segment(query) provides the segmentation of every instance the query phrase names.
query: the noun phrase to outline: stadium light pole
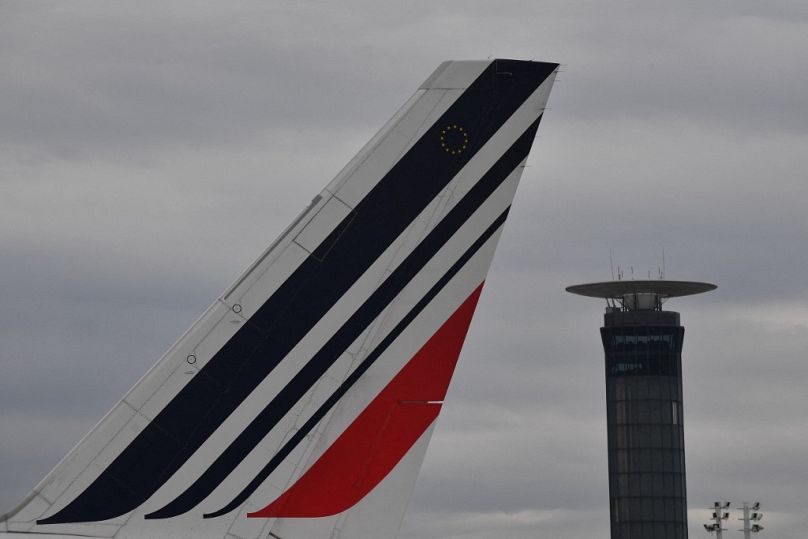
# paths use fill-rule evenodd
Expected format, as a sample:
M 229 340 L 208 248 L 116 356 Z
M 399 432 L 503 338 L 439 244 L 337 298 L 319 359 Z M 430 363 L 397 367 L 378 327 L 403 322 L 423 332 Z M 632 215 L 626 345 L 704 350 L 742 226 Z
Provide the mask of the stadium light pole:
M 729 513 L 727 510 L 730 506 L 730 502 L 719 502 L 714 502 L 712 517 L 713 523 L 711 524 L 704 524 L 704 529 L 711 533 L 715 532 L 718 539 L 722 539 L 723 533 L 727 529 L 722 527 L 722 521 L 729 519 Z
M 760 510 L 760 502 L 756 502 L 750 507 L 750 503 L 744 502 L 742 509 L 743 515 L 740 520 L 743 520 L 743 530 L 745 539 L 751 539 L 751 533 L 758 533 L 764 529 L 763 527 L 756 523 L 762 519 L 763 514 Z

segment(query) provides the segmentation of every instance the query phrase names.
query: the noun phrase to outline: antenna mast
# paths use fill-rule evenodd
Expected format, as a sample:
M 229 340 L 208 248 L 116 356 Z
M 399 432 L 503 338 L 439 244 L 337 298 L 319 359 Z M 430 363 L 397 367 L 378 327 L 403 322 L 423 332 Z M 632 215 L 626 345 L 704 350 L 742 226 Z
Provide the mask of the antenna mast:
M 615 279 L 613 257 L 612 250 L 610 247 L 609 252 L 610 265 L 611 273 L 611 277 L 614 282 Z

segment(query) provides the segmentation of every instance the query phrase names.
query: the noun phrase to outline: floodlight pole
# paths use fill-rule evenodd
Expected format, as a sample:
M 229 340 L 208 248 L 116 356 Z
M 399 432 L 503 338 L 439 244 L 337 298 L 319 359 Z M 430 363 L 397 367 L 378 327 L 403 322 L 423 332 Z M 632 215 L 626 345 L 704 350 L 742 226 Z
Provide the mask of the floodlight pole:
M 715 523 L 715 527 L 716 535 L 717 539 L 722 539 L 724 530 L 722 526 L 721 518 L 722 508 L 720 503 L 716 502 L 714 505 L 713 519 Z
M 722 521 L 728 519 L 729 513 L 725 511 L 730 507 L 730 502 L 714 502 L 712 518 L 714 524 L 710 526 L 705 525 L 705 527 L 710 533 L 715 532 L 717 539 L 722 539 L 725 530 L 722 526 Z
M 745 539 L 751 539 L 750 511 L 749 504 L 745 501 L 742 508 L 743 516 L 741 520 L 743 520 L 743 530 Z
M 756 524 L 752 524 L 752 522 L 760 521 L 763 515 L 759 510 L 761 505 L 757 501 L 751 509 L 749 502 L 744 502 L 742 507 L 743 517 L 739 520 L 743 520 L 743 530 L 745 539 L 751 539 L 751 533 L 757 533 L 763 530 L 762 526 Z

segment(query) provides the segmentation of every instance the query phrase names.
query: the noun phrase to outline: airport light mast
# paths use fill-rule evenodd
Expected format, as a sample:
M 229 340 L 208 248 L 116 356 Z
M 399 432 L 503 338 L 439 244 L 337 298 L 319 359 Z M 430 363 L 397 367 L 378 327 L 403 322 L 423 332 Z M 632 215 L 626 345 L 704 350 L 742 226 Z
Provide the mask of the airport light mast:
M 715 532 L 717 539 L 722 539 L 723 535 L 723 531 L 727 531 L 727 529 L 722 527 L 722 522 L 728 519 L 730 514 L 727 510 L 730 506 L 730 502 L 715 502 L 712 508 L 713 509 L 712 518 L 713 524 L 704 524 L 704 529 L 711 533 Z
M 565 290 L 574 294 L 606 299 L 607 305 L 601 334 L 605 355 L 611 539 L 687 539 L 685 459 L 683 423 L 681 354 L 684 332 L 678 312 L 662 310 L 662 304 L 670 298 L 712 291 L 716 286 L 708 283 L 662 280 L 620 280 L 571 286 Z
M 744 501 L 742 509 L 743 516 L 739 519 L 743 521 L 743 530 L 745 539 L 751 539 L 751 533 L 758 533 L 764 529 L 764 528 L 757 523 L 762 519 L 763 514 L 760 510 L 760 502 L 756 502 L 752 505 Z

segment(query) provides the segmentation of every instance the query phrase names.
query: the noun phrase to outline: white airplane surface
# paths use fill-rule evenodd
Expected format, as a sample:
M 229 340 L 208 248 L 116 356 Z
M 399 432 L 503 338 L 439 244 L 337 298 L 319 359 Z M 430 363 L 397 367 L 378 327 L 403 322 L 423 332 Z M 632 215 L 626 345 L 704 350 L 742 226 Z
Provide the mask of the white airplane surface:
M 15 509 L 0 517 L 0 539 L 129 538 L 383 539 L 396 537 L 499 238 L 549 96 L 558 64 L 500 60 L 444 62 L 376 135 L 241 277 L 236 280 L 76 447 L 53 469 Z

